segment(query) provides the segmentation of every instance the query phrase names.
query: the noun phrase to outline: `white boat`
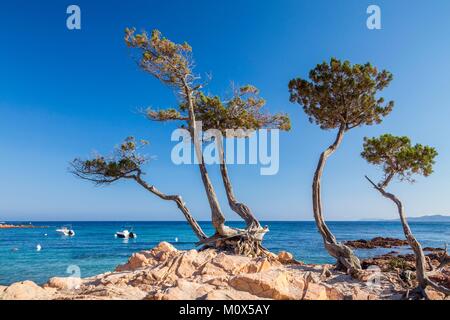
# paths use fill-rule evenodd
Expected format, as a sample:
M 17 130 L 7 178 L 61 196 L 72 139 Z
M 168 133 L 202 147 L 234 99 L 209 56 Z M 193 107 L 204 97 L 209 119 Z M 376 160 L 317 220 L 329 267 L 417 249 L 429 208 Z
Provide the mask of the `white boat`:
M 124 229 L 124 230 L 117 232 L 116 231 L 115 237 L 125 239 L 132 239 L 137 238 L 137 234 L 135 232 L 134 233 L 132 228 L 130 232 L 128 229 Z
M 75 233 L 73 229 L 69 226 L 64 226 L 56 230 L 56 232 L 61 235 L 64 236 L 72 237 L 75 236 Z

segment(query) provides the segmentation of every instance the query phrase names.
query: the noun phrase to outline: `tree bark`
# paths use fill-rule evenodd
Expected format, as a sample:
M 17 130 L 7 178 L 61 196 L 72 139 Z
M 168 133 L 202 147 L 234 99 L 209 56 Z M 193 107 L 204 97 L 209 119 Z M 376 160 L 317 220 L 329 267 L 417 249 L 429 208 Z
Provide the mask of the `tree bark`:
M 134 176 L 135 181 L 147 190 L 164 200 L 173 201 L 175 202 L 184 215 L 187 221 L 196 235 L 200 241 L 206 239 L 207 237 L 195 219 L 191 215 L 189 210 L 183 201 L 181 196 L 177 195 L 167 195 L 161 192 L 155 187 L 148 184 L 138 176 Z
M 223 138 L 221 137 L 216 137 L 217 141 L 217 145 L 219 149 L 220 167 L 221 174 L 230 208 L 242 218 L 246 222 L 247 230 L 256 230 L 262 228 L 259 222 L 253 214 L 250 208 L 246 205 L 237 201 L 234 192 L 230 178 L 228 174 L 227 166 L 225 157 L 224 153 Z
M 195 151 L 199 164 L 199 168 L 202 180 L 208 200 L 211 210 L 212 222 L 217 234 L 227 237 L 237 235 L 238 231 L 229 227 L 225 226 L 225 218 L 220 207 L 215 191 L 208 174 L 204 161 L 203 153 L 201 147 L 199 137 L 197 137 L 198 131 L 197 133 L 193 96 L 193 91 L 184 79 L 182 81 L 185 98 L 188 105 L 189 123 L 190 134 L 193 141 Z
M 420 243 L 418 241 L 414 236 L 407 221 L 402 202 L 393 194 L 387 192 L 381 187 L 377 185 L 370 179 L 366 175 L 366 179 L 373 185 L 375 189 L 379 191 L 383 196 L 392 201 L 396 204 L 398 212 L 404 233 L 406 238 L 414 253 L 416 262 L 416 275 L 420 290 L 425 297 L 427 296 L 425 290 L 427 286 L 430 286 L 436 290 L 440 291 L 447 295 L 450 295 L 450 289 L 449 289 L 438 284 L 429 279 L 426 273 L 426 258 Z M 382 186 L 387 186 L 387 184 L 383 182 Z
M 337 242 L 335 237 L 325 223 L 322 212 L 321 191 L 321 179 L 327 159 L 335 152 L 342 142 L 346 130 L 345 126 L 341 126 L 333 144 L 328 147 L 321 155 L 314 176 L 312 188 L 313 208 L 315 221 L 324 242 L 324 246 L 330 255 L 337 259 L 337 268 L 342 269 L 346 271 L 359 270 L 361 269 L 360 261 L 353 253 L 349 247 Z

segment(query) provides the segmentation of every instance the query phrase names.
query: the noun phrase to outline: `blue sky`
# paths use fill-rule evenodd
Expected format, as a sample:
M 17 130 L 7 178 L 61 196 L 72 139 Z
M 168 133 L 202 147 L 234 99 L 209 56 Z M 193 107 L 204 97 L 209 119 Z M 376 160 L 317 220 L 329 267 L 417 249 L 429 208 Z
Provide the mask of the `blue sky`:
M 176 99 L 171 90 L 137 68 L 123 42 L 124 27 L 150 30 L 157 27 L 169 38 L 179 42 L 187 41 L 193 46 L 198 74 L 209 72 L 214 76 L 207 89 L 216 94 L 226 94 L 231 81 L 240 84 L 251 83 L 259 87 L 271 111 L 289 112 L 294 130 L 280 135 L 280 172 L 275 176 L 260 176 L 257 166 L 229 166 L 238 198 L 250 205 L 262 220 L 308 220 L 312 219 L 311 198 L 311 180 L 320 152 L 332 142 L 335 132 L 323 131 L 308 122 L 300 107 L 288 102 L 287 82 L 294 77 L 305 77 L 311 68 L 332 56 L 358 63 L 371 62 L 394 73 L 394 82 L 383 94 L 397 103 L 394 111 L 381 125 L 354 129 L 348 133 L 341 148 L 328 162 L 323 180 L 324 213 L 328 220 L 396 218 L 395 207 L 370 188 L 364 178 L 364 173 L 376 178 L 381 173 L 367 164 L 359 157 L 363 137 L 387 133 L 410 136 L 415 141 L 435 146 L 439 152 L 434 175 L 415 184 L 395 183 L 390 188 L 403 200 L 410 216 L 450 212 L 449 184 L 450 178 L 450 101 L 450 18 L 450 2 L 446 0 L 420 1 L 349 1 L 150 1 L 74 1 L 82 10 L 82 31 L 69 31 L 66 27 L 66 1 L 19 1 L 0 4 L 0 146 L 0 220 L 181 220 L 180 214 L 172 204 L 161 201 L 134 184 L 126 182 L 100 188 L 74 178 L 67 171 L 69 161 L 77 156 L 88 157 L 92 151 L 107 152 L 124 138 L 130 135 L 151 140 L 147 153 L 158 157 L 147 168 L 147 179 L 166 193 L 181 193 L 197 219 L 209 219 L 209 211 L 197 168 L 192 166 L 174 166 L 170 160 L 172 124 L 151 123 L 135 112 L 137 108 L 151 106 L 163 108 L 175 105 Z M 378 4 L 382 11 L 382 30 L 371 31 L 366 28 L 366 9 L 369 4 Z M 225 194 L 218 178 L 218 167 L 211 166 L 210 172 L 228 219 L 233 220 L 237 217 L 227 208 Z

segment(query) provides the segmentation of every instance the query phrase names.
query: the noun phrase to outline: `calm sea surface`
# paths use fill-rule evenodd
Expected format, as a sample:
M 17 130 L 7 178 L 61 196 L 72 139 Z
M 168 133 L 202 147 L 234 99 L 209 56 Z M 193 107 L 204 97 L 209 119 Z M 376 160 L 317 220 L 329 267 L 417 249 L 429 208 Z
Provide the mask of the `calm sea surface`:
M 186 222 L 134 222 L 130 223 L 138 235 L 138 239 L 130 240 L 115 239 L 114 234 L 124 226 L 124 222 L 71 222 L 76 234 L 74 238 L 61 237 L 54 231 L 63 224 L 56 222 L 40 222 L 33 225 L 50 226 L 45 229 L 0 229 L 0 286 L 23 280 L 32 280 L 40 284 L 44 283 L 52 276 L 68 276 L 71 270 L 79 270 L 82 278 L 113 270 L 117 264 L 124 263 L 133 252 L 151 248 L 163 241 L 168 241 L 179 249 L 190 249 L 195 247 L 196 239 Z M 317 232 L 314 222 L 266 222 L 271 231 L 266 235 L 264 245 L 273 252 L 284 250 L 292 252 L 298 260 L 308 263 L 318 263 L 333 262 L 324 250 L 320 236 Z M 404 238 L 399 222 L 329 222 L 328 224 L 339 240 L 368 239 L 378 236 Z M 424 246 L 442 247 L 446 241 L 450 244 L 450 223 L 418 223 L 410 223 L 414 233 Z M 357 254 L 361 257 L 373 256 L 385 252 L 386 248 L 373 250 L 356 250 Z M 200 223 L 206 233 L 213 234 L 209 223 Z M 231 226 L 242 227 L 242 224 L 229 222 Z M 43 248 L 40 252 L 35 249 L 38 244 Z

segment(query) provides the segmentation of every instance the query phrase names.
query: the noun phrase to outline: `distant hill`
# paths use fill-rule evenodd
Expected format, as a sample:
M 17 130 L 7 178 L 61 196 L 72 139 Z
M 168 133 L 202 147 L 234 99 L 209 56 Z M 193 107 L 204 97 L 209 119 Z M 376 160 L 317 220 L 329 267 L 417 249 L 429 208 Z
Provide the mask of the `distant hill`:
M 450 216 L 446 215 L 425 215 L 427 216 L 415 217 L 407 217 L 407 220 L 411 222 L 450 222 Z M 396 221 L 399 219 L 364 219 L 361 221 Z
M 427 216 L 416 217 L 412 217 L 408 218 L 409 221 L 424 222 L 450 222 L 450 216 L 444 215 L 425 215 Z

